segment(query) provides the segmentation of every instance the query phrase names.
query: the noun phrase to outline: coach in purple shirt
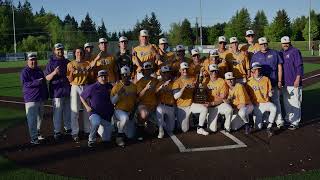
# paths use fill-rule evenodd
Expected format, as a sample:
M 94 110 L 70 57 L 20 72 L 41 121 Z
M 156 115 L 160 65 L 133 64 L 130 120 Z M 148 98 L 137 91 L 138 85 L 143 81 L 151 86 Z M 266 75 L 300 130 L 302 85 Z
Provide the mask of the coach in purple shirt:
M 259 62 L 261 64 L 262 68 L 262 74 L 270 79 L 271 81 L 273 91 L 272 95 L 271 100 L 276 106 L 277 108 L 276 123 L 278 128 L 279 128 L 283 127 L 284 123 L 282 116 L 281 110 L 280 97 L 280 90 L 282 87 L 282 67 L 283 61 L 278 51 L 269 48 L 267 39 L 264 37 L 258 38 L 258 42 L 260 46 L 260 51 L 259 51 L 252 56 L 251 63 Z
M 48 63 L 46 66 L 45 74 L 46 78 L 49 82 L 49 91 L 50 97 L 53 102 L 53 113 L 54 135 L 55 141 L 59 141 L 61 137 L 61 122 L 63 118 L 66 133 L 71 133 L 71 120 L 70 116 L 71 112 L 70 107 L 70 89 L 71 87 L 66 75 L 67 71 L 67 65 L 70 61 L 64 58 L 64 47 L 61 43 L 57 43 L 54 47 L 54 54 L 50 58 Z
M 94 146 L 96 139 L 96 134 L 97 132 L 101 135 L 103 142 L 109 142 L 111 138 L 112 131 L 112 127 L 110 122 L 114 112 L 114 107 L 110 99 L 110 94 L 112 89 L 112 85 L 107 82 L 107 75 L 108 75 L 106 70 L 100 70 L 98 73 L 97 82 L 85 88 L 81 95 L 81 100 L 90 116 L 89 119 L 91 124 L 91 128 L 89 136 L 88 145 L 90 147 Z M 100 125 L 103 126 L 103 130 L 100 132 L 98 129 Z
M 35 53 L 30 53 L 27 57 L 27 65 L 22 71 L 20 76 L 23 88 L 23 94 L 25 103 L 25 107 L 26 113 L 29 132 L 31 140 L 31 144 L 39 144 L 39 140 L 41 140 L 40 131 L 41 124 L 43 117 L 44 108 L 44 103 L 48 97 L 48 92 L 44 74 L 37 64 L 37 57 Z
M 301 53 L 298 49 L 294 48 L 291 44 L 290 38 L 287 35 L 281 38 L 282 49 L 280 53 L 283 58 L 283 73 L 284 71 L 283 77 L 284 81 L 283 96 L 284 105 L 286 114 L 285 119 L 290 125 L 288 129 L 294 130 L 297 128 L 301 120 L 301 114 L 302 92 L 302 87 L 303 67 L 303 63 Z

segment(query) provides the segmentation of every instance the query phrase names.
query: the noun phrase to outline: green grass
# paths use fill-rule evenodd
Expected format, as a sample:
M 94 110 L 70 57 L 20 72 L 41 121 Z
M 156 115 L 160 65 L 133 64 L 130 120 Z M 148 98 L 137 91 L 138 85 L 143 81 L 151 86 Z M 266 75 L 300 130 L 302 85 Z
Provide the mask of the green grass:
M 0 96 L 5 96 L 18 97 L 22 97 L 22 91 L 20 79 L 19 74 L 21 73 L 10 73 L 6 74 L 0 74 Z
M 10 61 L 8 62 L 0 62 L 0 68 L 10 68 L 19 67 L 23 67 L 27 64 L 26 63 L 25 61 Z M 38 64 L 39 66 L 43 66 L 47 64 L 48 60 L 38 60 Z
M 306 73 L 314 71 L 320 69 L 320 64 L 306 63 L 304 63 L 304 73 Z
M 320 176 L 320 170 L 311 170 L 313 171 L 309 171 L 302 173 L 298 173 L 290 175 L 285 176 L 271 177 L 265 178 L 260 180 L 319 180 Z
M 77 179 L 75 178 L 64 177 L 62 176 L 49 174 L 41 172 L 36 171 L 31 169 L 19 167 L 9 160 L 1 156 L 0 157 L 0 179 L 15 180 L 22 180 L 29 179 L 40 180 L 44 179 L 49 180 L 62 180 Z M 25 120 L 25 114 L 23 110 L 18 110 L 6 108 L 0 108 L 0 129 L 1 131 L 6 128 L 14 125 L 19 122 L 21 122 Z

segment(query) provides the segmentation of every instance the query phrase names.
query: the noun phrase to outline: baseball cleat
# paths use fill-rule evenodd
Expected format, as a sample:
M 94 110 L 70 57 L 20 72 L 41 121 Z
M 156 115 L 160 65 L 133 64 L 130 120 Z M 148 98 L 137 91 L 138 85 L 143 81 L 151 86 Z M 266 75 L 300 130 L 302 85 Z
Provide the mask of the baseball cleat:
M 30 143 L 32 144 L 30 145 L 39 145 L 40 143 L 38 139 L 34 139 L 33 140 L 32 139 Z
M 141 136 L 137 138 L 139 142 L 140 141 L 143 141 L 143 137 Z
M 202 128 L 198 128 L 197 130 L 197 134 L 206 136 L 210 134 Z
M 93 148 L 91 147 L 95 147 L 95 142 L 93 141 L 88 141 L 88 147 Z
M 158 137 L 160 139 L 164 137 L 164 132 L 163 128 L 159 128 L 159 132 Z
M 67 135 L 71 135 L 72 130 L 71 129 L 67 129 L 66 131 L 65 129 L 65 134 Z
M 124 142 L 122 137 L 117 137 L 116 140 L 116 144 L 119 146 L 123 147 L 125 144 L 125 142 Z
M 55 141 L 61 141 L 62 137 L 62 134 L 60 133 L 55 133 L 54 136 Z
M 75 135 L 72 137 L 74 142 L 77 143 L 81 142 L 80 141 L 79 137 Z
M 292 124 L 287 128 L 290 130 L 295 130 L 299 127 L 297 126 Z
M 42 141 L 42 140 L 46 139 L 41 135 L 39 133 L 38 138 L 38 140 Z

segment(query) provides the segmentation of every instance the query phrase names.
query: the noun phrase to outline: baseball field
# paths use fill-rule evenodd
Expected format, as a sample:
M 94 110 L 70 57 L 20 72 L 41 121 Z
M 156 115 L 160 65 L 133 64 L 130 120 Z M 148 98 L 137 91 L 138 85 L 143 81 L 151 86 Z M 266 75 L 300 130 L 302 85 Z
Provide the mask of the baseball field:
M 198 136 L 194 130 L 184 134 L 166 135 L 164 139 L 157 139 L 152 131 L 149 136 L 144 142 L 130 141 L 124 149 L 113 144 L 99 146 L 93 149 L 87 148 L 87 138 L 83 136 L 79 145 L 75 143 L 70 139 L 56 145 L 53 140 L 52 124 L 50 103 L 48 102 L 45 111 L 45 118 L 42 129 L 46 139 L 43 145 L 30 147 L 26 125 L 19 73 L 24 64 L 19 62 L 0 63 L 0 175 L 0 179 L 204 179 L 268 179 L 272 180 L 303 179 L 320 179 L 320 118 L 320 100 L 320 58 L 305 57 L 304 61 L 303 102 L 302 108 L 303 116 L 301 128 L 294 131 L 286 130 L 279 130 L 269 139 L 265 131 L 254 132 L 248 135 L 244 134 L 243 130 L 229 134 L 223 131 L 207 136 Z M 46 60 L 40 61 L 40 66 L 44 67 Z

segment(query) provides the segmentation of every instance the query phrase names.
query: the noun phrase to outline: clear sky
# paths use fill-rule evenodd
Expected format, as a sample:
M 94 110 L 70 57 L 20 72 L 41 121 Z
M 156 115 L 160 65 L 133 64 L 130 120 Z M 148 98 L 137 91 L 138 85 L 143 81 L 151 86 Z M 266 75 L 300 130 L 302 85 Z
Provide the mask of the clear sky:
M 171 23 L 181 21 L 186 18 L 194 25 L 196 18 L 200 16 L 200 0 L 144 0 L 137 0 L 133 1 L 125 0 L 118 0 L 114 1 L 108 0 L 28 0 L 32 5 L 34 12 L 39 11 L 42 5 L 46 11 L 59 15 L 62 20 L 68 13 L 76 18 L 79 23 L 85 16 L 87 11 L 98 26 L 101 24 L 101 19 L 103 19 L 109 32 L 125 30 L 132 28 L 137 21 L 143 19 L 145 15 L 155 12 L 162 26 L 162 30 L 169 31 Z M 309 5 L 309 0 L 226 0 L 202 0 L 202 7 L 203 25 L 212 25 L 219 22 L 226 22 L 234 15 L 236 11 L 244 7 L 248 9 L 252 19 L 258 10 L 264 10 L 270 23 L 275 15 L 277 10 L 281 9 L 285 9 L 291 19 L 295 18 L 302 15 L 308 15 Z M 318 14 L 320 11 L 320 0 L 311 0 L 312 7 Z M 14 3 L 17 4 L 18 0 L 14 0 Z

